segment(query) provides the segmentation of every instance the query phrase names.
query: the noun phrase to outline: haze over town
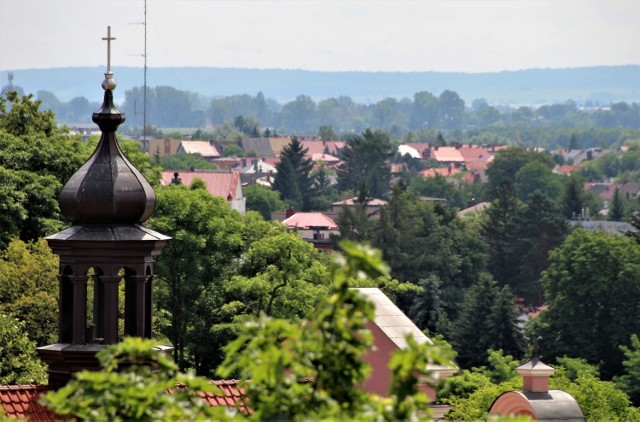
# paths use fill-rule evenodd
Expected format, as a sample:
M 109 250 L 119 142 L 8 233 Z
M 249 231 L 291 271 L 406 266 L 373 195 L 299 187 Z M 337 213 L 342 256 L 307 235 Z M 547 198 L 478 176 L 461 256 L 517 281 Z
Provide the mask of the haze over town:
M 148 0 L 148 66 L 153 67 L 179 67 L 183 66 L 302 69 L 328 71 L 423 71 L 488 72 L 534 68 L 552 68 L 636 64 L 640 63 L 636 40 L 640 38 L 640 2 L 633 0 L 599 1 L 587 0 L 537 1 L 443 1 L 204 1 Z M 106 65 L 105 49 L 96 47 L 96 41 L 105 36 L 106 25 L 110 25 L 117 40 L 112 53 L 112 66 L 142 66 L 144 46 L 144 4 L 142 0 L 131 1 L 25 0 L 20 1 L 0 0 L 0 67 L 2 82 L 6 83 L 7 71 L 20 69 Z

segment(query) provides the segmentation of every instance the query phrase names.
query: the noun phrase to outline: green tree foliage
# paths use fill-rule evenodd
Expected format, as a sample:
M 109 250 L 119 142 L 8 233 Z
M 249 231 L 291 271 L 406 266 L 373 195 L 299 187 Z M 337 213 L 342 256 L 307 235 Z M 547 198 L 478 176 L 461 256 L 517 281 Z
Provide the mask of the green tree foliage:
M 390 161 L 396 153 L 396 147 L 392 144 L 388 133 L 378 130 L 374 131 L 367 129 L 360 135 L 355 135 L 348 140 L 346 146 L 340 152 L 343 161 L 338 168 L 338 190 L 356 192 L 364 184 L 368 197 L 377 198 L 384 198 L 388 192 L 391 175 L 390 170 Z
M 485 420 L 492 404 L 499 395 L 506 392 L 522 389 L 522 380 L 514 370 L 519 364 L 509 355 L 504 356 L 500 351 L 491 351 L 488 366 L 463 371 L 458 375 L 446 379 L 438 388 L 439 402 L 452 405 L 452 410 L 446 414 L 447 419 L 454 421 Z M 637 408 L 631 407 L 627 396 L 611 382 L 599 380 L 593 373 L 593 368 L 579 359 L 561 358 L 562 366 L 556 366 L 554 375 L 550 379 L 550 389 L 562 390 L 572 395 L 578 403 L 587 421 L 615 420 L 626 421 L 640 421 L 640 412 Z
M 513 297 L 508 287 L 501 287 L 487 274 L 483 274 L 475 285 L 469 288 L 461 305 L 459 317 L 453 324 L 451 330 L 451 341 L 458 354 L 457 361 L 462 368 L 467 368 L 484 365 L 487 361 L 489 349 L 503 349 L 506 353 L 518 356 L 522 355 L 523 345 L 522 333 L 518 327 Z
M 225 157 L 244 157 L 246 156 L 245 152 L 241 147 L 236 144 L 231 144 L 224 146 L 224 148 L 222 154 Z
M 346 205 L 342 207 L 337 217 L 336 222 L 339 228 L 341 238 L 359 242 L 367 241 L 372 238 L 372 231 L 375 223 L 369 217 L 367 207 L 367 203 L 371 199 L 367 197 L 366 189 L 362 183 L 358 196 L 354 201 L 354 205 L 350 206 Z
M 165 170 L 194 170 L 196 169 L 201 170 L 218 169 L 217 165 L 213 164 L 205 159 L 200 154 L 182 153 L 180 154 L 167 155 L 159 159 L 159 165 Z
M 465 103 L 455 91 L 445 90 L 439 95 L 439 103 L 438 116 L 441 128 L 449 130 L 462 128 L 464 120 Z
M 181 90 L 168 86 L 147 87 L 146 97 L 147 107 L 146 123 L 152 125 L 172 128 L 183 127 L 197 128 L 204 127 L 206 116 L 204 109 L 201 104 L 201 99 L 198 94 Z M 127 115 L 127 126 L 142 127 L 143 121 L 142 111 L 144 100 L 144 87 L 136 87 L 125 92 L 125 101 L 121 110 Z
M 553 174 L 548 164 L 537 161 L 533 161 L 526 164 L 519 169 L 515 176 L 515 184 L 517 197 L 522 201 L 527 201 L 534 192 L 539 191 L 551 198 L 557 198 L 561 193 L 563 187 L 561 177 Z
M 421 288 L 421 292 L 414 298 L 409 314 L 412 320 L 420 329 L 435 333 L 448 333 L 449 323 L 442 295 L 442 283 L 437 276 L 432 275 L 427 278 L 419 280 L 418 284 Z
M 316 110 L 316 105 L 311 97 L 304 95 L 298 95 L 295 100 L 283 105 L 281 113 L 281 125 L 293 133 L 297 133 L 305 131 L 305 129 L 314 126 L 314 114 Z
M 246 209 L 259 212 L 265 220 L 270 221 L 272 217 L 272 213 L 278 211 L 283 211 L 286 207 L 285 203 L 280 198 L 278 192 L 264 186 L 257 184 L 253 184 L 243 187 L 243 194 L 246 198 Z
M 436 204 L 420 200 L 401 185 L 395 185 L 388 205 L 381 208 L 373 233 L 372 242 L 383 251 L 385 258 L 390 263 L 393 276 L 399 280 L 413 282 L 434 275 L 442 281 L 442 298 L 449 319 L 456 319 L 458 304 L 462 299 L 464 292 L 478 277 L 485 268 L 486 257 L 484 244 L 477 234 L 458 218 L 455 211 L 443 204 Z M 414 299 L 418 302 L 426 296 L 419 296 Z M 419 306 L 416 302 L 415 307 L 423 306 L 428 307 L 429 302 Z
M 517 238 L 517 230 L 516 219 L 521 206 L 513 192 L 512 184 L 505 180 L 500 185 L 495 194 L 495 198 L 486 212 L 487 216 L 482 225 L 482 237 L 487 242 L 489 255 L 488 268 L 495 279 L 501 286 L 512 284 L 517 274 L 520 260 L 516 254 L 515 245 Z
M 638 294 L 640 290 L 640 247 L 631 239 L 620 236 L 609 236 L 603 233 L 592 233 L 577 229 L 572 232 L 561 246 L 551 252 L 549 269 L 543 274 L 542 282 L 549 308 L 541 314 L 534 328 L 535 336 L 542 336 L 541 347 L 549 357 L 559 357 L 565 355 L 584 358 L 590 363 L 599 365 L 602 376 L 606 379 L 623 373 L 623 353 L 618 346 L 629 346 L 631 335 L 640 332 L 640 298 Z
M 514 294 L 523 297 L 526 302 L 538 306 L 543 303 L 543 294 L 540 280 L 542 272 L 548 267 L 548 253 L 563 242 L 568 232 L 566 221 L 555 203 L 546 194 L 536 190 L 529 198 L 524 207 L 520 209 L 516 217 L 517 236 L 516 241 L 516 254 L 519 258 L 520 267 L 514 279 L 510 283 L 513 287 Z
M 81 164 L 85 155 L 83 146 L 78 139 L 67 136 L 57 130 L 52 111 L 40 111 L 40 102 L 32 100 L 32 96 L 18 97 L 17 93 L 9 93 L 6 98 L 0 95 L 0 248 L 6 247 L 12 237 L 19 237 L 26 241 L 33 240 L 61 229 L 63 225 L 57 203 L 57 197 L 64 183 Z
M 160 313 L 169 323 L 160 330 L 175 347 L 176 360 L 181 367 L 193 367 L 198 373 L 210 375 L 223 358 L 222 347 L 235 337 L 243 321 L 262 312 L 295 320 L 305 315 L 326 291 L 326 266 L 319 251 L 282 226 L 265 222 L 257 213 L 250 212 L 244 217 L 231 210 L 222 199 L 211 197 L 204 189 L 181 186 L 167 186 L 158 188 L 158 206 L 154 216 L 149 222 L 150 227 L 173 237 L 158 260 L 158 276 L 156 296 Z
M 524 166 L 532 162 L 539 162 L 551 170 L 555 164 L 550 154 L 544 153 L 540 153 L 520 148 L 511 147 L 499 150 L 495 155 L 495 159 L 490 164 L 487 169 L 486 173 L 489 179 L 487 189 L 490 197 L 492 198 L 496 195 L 501 184 L 506 181 L 517 187 L 516 184 L 517 180 L 516 175 Z
M 339 198 L 336 185 L 330 180 L 330 171 L 323 167 L 320 168 L 312 172 L 311 176 L 312 180 L 312 195 L 310 199 L 310 209 L 321 211 L 329 210 L 334 202 Z
M 312 209 L 312 199 L 314 195 L 313 188 L 313 181 L 311 175 L 313 163 L 309 158 L 306 158 L 307 149 L 305 149 L 297 138 L 294 138 L 288 145 L 284 147 L 281 153 L 280 161 L 276 166 L 277 172 L 272 185 L 273 189 L 280 192 L 280 198 L 295 209 L 302 211 L 308 211 Z
M 2 338 L 0 345 L 0 385 L 21 384 L 43 384 L 46 380 L 45 366 L 40 361 L 35 352 L 35 345 L 28 337 L 25 328 L 24 323 L 3 312 L 0 312 L 0 338 Z
M 445 199 L 450 206 L 460 209 L 467 208 L 467 201 L 472 200 L 471 192 L 455 185 L 456 184 L 439 174 L 437 174 L 433 177 L 415 177 L 410 181 L 409 190 L 425 197 L 438 198 Z
M 171 319 L 171 324 L 164 333 L 172 343 L 175 348 L 176 361 L 181 365 L 186 365 L 187 336 L 197 317 L 193 311 L 195 304 L 205 291 L 208 285 L 232 273 L 235 267 L 235 260 L 244 249 L 241 218 L 220 198 L 214 198 L 205 189 L 190 189 L 185 186 L 166 186 L 157 189 L 158 202 L 153 218 L 149 220 L 148 226 L 173 237 L 158 260 L 157 298 L 159 307 L 168 311 Z
M 633 334 L 631 337 L 631 343 L 630 347 L 624 346 L 620 347 L 624 354 L 625 358 L 623 362 L 624 370 L 623 374 L 618 376 L 614 377 L 614 381 L 617 386 L 626 393 L 636 406 L 640 406 L 640 383 L 637 381 L 640 380 L 640 340 L 637 334 Z
M 29 338 L 39 346 L 52 343 L 57 339 L 58 324 L 57 287 L 58 259 L 51 251 L 44 240 L 28 244 L 15 238 L 9 244 L 5 250 L 0 251 L 0 312 L 8 313 L 22 321 Z
M 371 343 L 371 335 L 365 328 L 366 321 L 373 319 L 373 307 L 349 287 L 348 280 L 355 277 L 372 277 L 387 272 L 378 252 L 365 247 L 342 243 L 345 253 L 331 269 L 334 286 L 333 294 L 321 301 L 316 310 L 298 326 L 282 320 L 276 320 L 263 317 L 255 326 L 250 327 L 227 348 L 227 358 L 220 372 L 222 378 L 239 372 L 242 380 L 252 380 L 244 384 L 254 412 L 252 418 L 258 420 L 348 419 L 353 420 L 411 420 L 426 410 L 428 399 L 417 390 L 418 375 L 424 374 L 428 362 L 445 362 L 434 347 L 418 346 L 412 339 L 408 339 L 409 347 L 391 358 L 392 382 L 391 399 L 388 407 L 359 388 L 369 374 L 369 368 L 362 360 Z
M 76 374 L 74 379 L 64 387 L 54 392 L 48 393 L 42 401 L 57 414 L 84 420 L 103 421 L 151 420 L 230 420 L 233 416 L 227 408 L 212 407 L 199 396 L 198 391 L 222 394 L 218 388 L 203 378 L 196 377 L 191 373 L 180 373 L 176 364 L 150 340 L 127 338 L 123 342 L 104 349 L 97 354 L 102 367 L 102 371 L 82 371 Z
M 609 207 L 609 211 L 607 217 L 611 221 L 622 221 L 625 217 L 626 213 L 625 206 L 625 200 L 622 193 L 619 188 L 616 188 L 612 197 L 611 203 Z
M 579 218 L 582 214 L 583 209 L 586 201 L 584 197 L 584 191 L 582 179 L 577 175 L 570 175 L 566 183 L 562 199 L 562 208 L 565 219 Z

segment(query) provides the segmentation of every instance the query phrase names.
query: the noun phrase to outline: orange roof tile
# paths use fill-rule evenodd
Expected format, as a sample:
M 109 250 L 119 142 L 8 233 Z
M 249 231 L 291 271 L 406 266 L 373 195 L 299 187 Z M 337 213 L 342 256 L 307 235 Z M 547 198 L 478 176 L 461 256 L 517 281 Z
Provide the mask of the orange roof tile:
M 31 421 L 53 421 L 61 419 L 57 415 L 47 408 L 39 403 L 41 396 L 48 391 L 48 386 L 40 385 L 10 385 L 8 386 L 0 386 L 0 410 L 4 410 L 3 416 L 22 419 L 28 419 Z M 247 404 L 244 392 L 239 386 L 237 380 L 218 380 L 209 382 L 221 389 L 222 395 L 206 392 L 198 392 L 198 394 L 205 402 L 211 406 L 224 406 L 237 409 L 244 414 L 249 414 L 251 411 Z M 184 385 L 177 385 L 176 388 L 184 388 Z
M 48 387 L 41 385 L 11 385 L 9 386 L 0 386 L 0 405 L 4 412 L 4 416 L 22 419 L 28 419 L 32 421 L 51 421 L 56 420 L 56 415 L 50 410 L 39 403 L 41 395 L 48 391 Z
M 238 170 L 233 170 L 230 172 L 217 172 L 211 171 L 207 172 L 187 171 L 178 170 L 178 171 L 163 171 L 161 183 L 165 185 L 171 184 L 175 172 L 177 172 L 183 184 L 190 185 L 196 177 L 203 180 L 207 186 L 208 192 L 213 196 L 220 197 L 226 200 L 235 200 L 237 196 L 237 189 L 240 182 L 240 174 Z
M 290 229 L 308 229 L 320 227 L 325 227 L 329 230 L 334 230 L 338 228 L 337 224 L 331 218 L 320 212 L 299 212 L 281 222 Z

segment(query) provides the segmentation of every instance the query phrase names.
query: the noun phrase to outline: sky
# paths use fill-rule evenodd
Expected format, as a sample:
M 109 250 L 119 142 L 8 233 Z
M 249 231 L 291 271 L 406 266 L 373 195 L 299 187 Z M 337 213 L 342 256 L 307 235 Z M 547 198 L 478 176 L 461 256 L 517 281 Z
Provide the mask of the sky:
M 297 69 L 328 71 L 411 71 L 492 72 L 533 68 L 557 68 L 611 65 L 640 64 L 640 0 L 389 0 L 381 1 L 359 0 L 280 0 L 147 0 L 147 66 L 152 67 L 199 67 Z M 0 71 L 25 69 L 85 66 L 106 66 L 106 42 L 101 40 L 110 24 L 113 38 L 111 60 L 114 72 L 120 66 L 144 66 L 144 0 L 0 0 Z

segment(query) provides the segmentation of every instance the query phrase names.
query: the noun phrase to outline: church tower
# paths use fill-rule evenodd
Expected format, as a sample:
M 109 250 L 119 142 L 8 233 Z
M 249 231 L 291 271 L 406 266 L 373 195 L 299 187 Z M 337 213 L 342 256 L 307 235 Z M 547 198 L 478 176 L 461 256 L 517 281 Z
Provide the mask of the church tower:
M 51 250 L 60 257 L 59 274 L 59 334 L 58 343 L 37 348 L 39 355 L 49 366 L 49 387 L 59 388 L 68 382 L 73 373 L 86 369 L 100 369 L 95 354 L 109 345 L 119 342 L 123 336 L 151 338 L 152 316 L 152 289 L 154 262 L 170 238 L 141 225 L 153 213 L 156 197 L 153 188 L 145 178 L 123 155 L 116 138 L 116 130 L 126 117 L 113 104 L 113 90 L 117 87 L 110 68 L 110 48 L 112 39 L 109 26 L 107 38 L 107 70 L 102 86 L 105 92 L 102 107 L 91 116 L 102 132 L 99 143 L 91 157 L 67 182 L 60 194 L 59 203 L 63 215 L 71 222 L 71 226 L 46 238 Z M 124 312 L 121 311 L 120 303 L 124 303 Z

